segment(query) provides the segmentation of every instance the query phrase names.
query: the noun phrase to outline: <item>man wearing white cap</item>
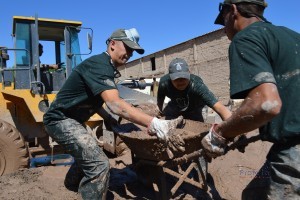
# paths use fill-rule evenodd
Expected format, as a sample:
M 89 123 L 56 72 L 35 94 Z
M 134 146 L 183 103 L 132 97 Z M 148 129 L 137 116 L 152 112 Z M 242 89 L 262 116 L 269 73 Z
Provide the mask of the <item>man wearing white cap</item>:
M 93 200 L 104 199 L 107 191 L 109 178 L 109 162 L 107 157 L 102 150 L 97 144 L 96 140 L 89 134 L 84 124 L 93 114 L 98 113 L 106 120 L 112 121 L 114 119 L 101 107 L 105 103 L 111 112 L 121 117 L 143 126 L 148 127 L 149 134 L 156 134 L 160 139 L 168 141 L 168 134 L 171 129 L 175 128 L 182 118 L 171 120 L 161 120 L 143 113 L 129 104 L 119 97 L 119 93 L 116 85 L 113 79 L 121 76 L 117 68 L 125 64 L 130 58 L 135 51 L 142 55 L 145 51 L 139 44 L 139 35 L 136 29 L 134 28 L 129 30 L 121 29 L 116 30 L 106 41 L 107 46 L 107 50 L 101 54 L 92 56 L 84 61 L 75 68 L 57 95 L 56 98 L 44 116 L 44 122 L 46 131 L 56 142 L 64 147 L 67 153 L 71 154 L 75 160 L 68 173 L 75 183 L 77 179 L 78 190 L 83 199 Z M 67 186 L 68 179 L 65 179 L 65 185 Z

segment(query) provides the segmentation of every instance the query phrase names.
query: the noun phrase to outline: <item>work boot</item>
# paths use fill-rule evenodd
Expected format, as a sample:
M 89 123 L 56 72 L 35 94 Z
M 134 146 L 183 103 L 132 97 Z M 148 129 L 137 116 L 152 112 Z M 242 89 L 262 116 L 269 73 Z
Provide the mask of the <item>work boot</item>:
M 64 182 L 65 187 L 69 190 L 71 191 L 78 192 L 79 185 L 81 181 L 84 176 L 84 172 L 82 170 L 75 161 L 71 166 L 69 170 L 66 175 Z

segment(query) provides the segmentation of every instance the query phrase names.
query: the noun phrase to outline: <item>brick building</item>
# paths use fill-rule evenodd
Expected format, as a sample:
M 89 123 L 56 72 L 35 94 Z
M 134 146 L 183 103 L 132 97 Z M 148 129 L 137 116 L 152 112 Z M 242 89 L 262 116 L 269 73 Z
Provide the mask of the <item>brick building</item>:
M 172 59 L 176 58 L 176 57 L 185 59 L 189 65 L 191 73 L 195 74 L 201 77 L 204 82 L 223 103 L 227 104 L 229 100 L 229 74 L 228 51 L 229 41 L 222 28 L 218 30 L 214 31 L 189 40 L 148 55 L 136 60 L 134 60 L 119 68 L 123 77 L 130 78 L 137 78 L 141 77 L 152 78 L 154 77 L 159 78 L 168 72 L 168 66 Z

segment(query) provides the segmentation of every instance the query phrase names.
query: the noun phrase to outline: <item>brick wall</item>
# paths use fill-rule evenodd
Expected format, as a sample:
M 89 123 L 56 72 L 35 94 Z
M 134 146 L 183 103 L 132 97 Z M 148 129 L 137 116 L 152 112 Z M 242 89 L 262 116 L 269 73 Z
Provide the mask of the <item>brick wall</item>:
M 185 59 L 188 64 L 189 64 L 191 73 L 195 74 L 201 77 L 204 82 L 217 97 L 225 104 L 227 104 L 229 100 L 229 87 L 228 83 L 229 77 L 228 48 L 230 42 L 222 29 L 217 30 L 170 47 L 130 62 L 119 68 L 123 76 L 128 78 L 132 77 L 136 78 L 141 77 L 160 77 L 167 73 L 168 73 L 168 66 L 172 59 L 176 58 L 176 57 Z M 155 60 L 156 69 L 153 71 L 153 60 Z

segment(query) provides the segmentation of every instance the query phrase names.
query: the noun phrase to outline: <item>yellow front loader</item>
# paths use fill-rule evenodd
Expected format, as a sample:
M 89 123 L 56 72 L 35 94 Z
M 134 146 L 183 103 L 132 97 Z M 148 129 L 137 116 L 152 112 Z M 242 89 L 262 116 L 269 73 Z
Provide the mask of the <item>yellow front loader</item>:
M 43 127 L 43 115 L 55 97 L 56 94 L 70 74 L 73 68 L 81 62 L 81 50 L 80 34 L 87 33 L 89 39 L 84 43 L 88 52 L 83 55 L 91 54 L 92 48 L 92 29 L 81 27 L 82 23 L 78 21 L 60 20 L 31 17 L 13 16 L 13 30 L 12 34 L 14 41 L 14 48 L 0 47 L 0 152 L 0 175 L 6 174 L 15 171 L 20 168 L 29 167 L 31 159 L 43 156 L 55 156 L 63 151 L 48 137 Z M 62 67 L 57 70 L 43 70 L 40 68 L 39 49 L 38 47 L 40 42 L 52 43 L 55 48 L 53 53 L 55 58 L 54 63 L 63 63 Z M 91 129 L 102 126 L 102 120 L 97 114 L 90 119 L 88 124 Z

